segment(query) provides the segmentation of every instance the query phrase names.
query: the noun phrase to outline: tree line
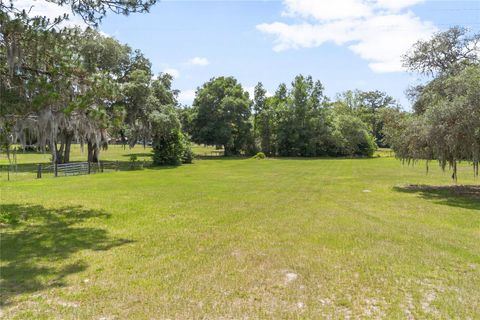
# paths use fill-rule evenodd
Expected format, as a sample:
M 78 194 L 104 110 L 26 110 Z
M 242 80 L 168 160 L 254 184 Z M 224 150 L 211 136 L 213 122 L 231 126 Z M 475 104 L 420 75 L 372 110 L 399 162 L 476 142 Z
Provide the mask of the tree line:
M 194 142 L 223 147 L 226 155 L 253 154 L 260 151 L 269 156 L 310 157 L 327 156 L 372 156 L 378 144 L 383 145 L 383 122 L 382 115 L 386 109 L 399 109 L 398 103 L 385 93 L 378 91 L 363 92 L 359 91 L 349 91 L 339 94 L 333 102 L 324 94 L 324 87 L 320 81 L 314 81 L 311 76 L 297 75 L 289 87 L 281 83 L 273 96 L 268 96 L 262 82 L 255 85 L 253 100 L 234 77 L 221 77 L 213 78 L 198 89 L 192 107 L 184 109 L 182 119 L 183 126 Z

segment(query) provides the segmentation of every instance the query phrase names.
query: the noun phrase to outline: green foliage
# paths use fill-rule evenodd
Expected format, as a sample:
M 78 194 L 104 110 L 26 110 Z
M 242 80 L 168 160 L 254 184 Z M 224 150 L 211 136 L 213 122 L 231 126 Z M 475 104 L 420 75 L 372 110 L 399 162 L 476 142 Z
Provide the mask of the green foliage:
M 354 91 L 348 90 L 337 95 L 337 101 L 335 105 L 335 109 L 336 113 L 347 114 L 355 116 L 362 120 L 367 126 L 369 131 L 375 139 L 376 144 L 382 147 L 388 147 L 384 140 L 383 128 L 384 124 L 383 112 L 386 110 L 399 108 L 398 103 L 390 96 L 384 92 L 378 91 L 364 91 L 356 90 Z
M 174 108 L 170 106 L 166 106 L 150 114 L 150 119 L 153 143 L 152 142 L 153 154 L 153 161 L 155 165 L 180 165 L 182 162 L 189 163 L 193 160 L 193 154 L 191 150 L 191 145 L 181 131 L 181 126 Z
M 406 56 L 406 65 L 412 70 L 433 75 L 436 77 L 425 85 L 415 88 L 411 94 L 414 99 L 415 114 L 407 115 L 400 113 L 392 114 L 385 129 L 386 140 L 390 141 L 397 157 L 409 162 L 421 159 L 438 160 L 444 171 L 448 165 L 453 171 L 452 178 L 457 181 L 457 163 L 461 161 L 468 161 L 472 163 L 475 177 L 479 175 L 480 146 L 480 59 L 476 52 L 480 41 L 480 34 L 467 37 L 466 30 L 459 28 L 453 28 L 447 31 L 437 34 L 430 40 L 417 43 L 410 54 Z
M 195 109 L 194 129 L 192 133 L 192 139 L 198 143 L 223 146 L 226 155 L 236 155 L 245 150 L 249 133 L 251 129 L 250 118 L 251 113 L 250 108 L 251 102 L 246 91 L 244 91 L 241 85 L 232 77 L 220 77 L 218 78 L 213 78 L 198 89 L 193 105 Z
M 184 161 L 186 153 L 186 147 L 183 143 L 183 137 L 181 132 L 177 131 L 171 133 L 167 138 L 167 136 L 157 137 L 153 145 L 153 163 L 156 165 L 180 165 Z
M 377 148 L 373 137 L 369 133 L 366 125 L 360 119 L 350 115 L 338 115 L 335 119 L 333 137 L 337 155 L 352 156 L 366 156 L 371 157 Z
M 320 81 L 314 82 L 312 78 L 298 75 L 292 83 L 292 87 L 289 91 L 284 84 L 280 85 L 274 97 L 265 98 L 265 91 L 261 84 L 257 85 L 254 98 L 255 118 L 255 126 L 261 150 L 267 155 L 296 156 L 308 157 L 317 156 L 356 156 L 360 155 L 371 156 L 376 147 L 374 141 L 365 124 L 360 117 L 360 112 L 354 112 L 347 108 L 341 109 L 332 106 L 323 92 L 324 88 Z M 389 104 L 381 99 L 390 100 L 383 94 L 376 94 L 365 94 L 363 100 L 371 102 L 371 109 L 379 109 L 379 104 Z M 335 106 L 343 105 L 340 101 L 332 105 Z
M 251 158 L 260 160 L 265 159 L 267 158 L 265 154 L 266 153 L 260 152 L 259 152 L 254 156 Z
M 269 156 L 299 156 L 303 157 L 324 156 L 371 156 L 377 147 L 365 121 L 373 122 L 378 133 L 381 127 L 379 118 L 380 110 L 391 106 L 394 102 L 392 98 L 380 92 L 370 92 L 362 93 L 361 104 L 354 112 L 333 107 L 324 94 L 324 88 L 320 81 L 313 81 L 312 77 L 299 76 L 294 79 L 290 91 L 284 83 L 280 85 L 274 96 L 268 98 L 261 82 L 255 87 L 253 101 L 253 117 L 250 117 L 250 101 L 240 85 L 232 78 L 214 78 L 197 91 L 193 109 L 188 109 L 181 112 L 183 122 L 189 129 L 195 142 L 212 145 L 224 146 L 226 155 L 242 153 L 254 154 L 260 151 Z M 339 106 L 343 102 L 337 102 L 332 105 Z M 253 131 L 249 124 L 253 122 Z
M 451 74 L 459 72 L 464 68 L 469 65 L 478 63 L 479 58 L 478 51 L 480 48 L 480 34 L 471 34 L 468 29 L 460 27 L 453 27 L 448 30 L 436 33 L 430 40 L 424 41 L 418 41 L 403 58 L 404 66 L 410 70 L 426 75 L 437 76 L 444 74 Z
M 63 6 L 68 6 L 74 14 L 81 16 L 85 22 L 95 26 L 99 24 L 107 13 L 110 12 L 117 14 L 129 15 L 130 13 L 143 12 L 148 12 L 151 6 L 155 4 L 157 0 L 105 0 L 87 1 L 65 0 L 46 0 L 48 1 Z
M 182 159 L 182 163 L 187 164 L 191 164 L 193 161 L 195 157 L 195 154 L 192 148 L 192 145 L 189 139 L 183 133 L 182 137 L 183 141 L 182 140 L 183 150 Z

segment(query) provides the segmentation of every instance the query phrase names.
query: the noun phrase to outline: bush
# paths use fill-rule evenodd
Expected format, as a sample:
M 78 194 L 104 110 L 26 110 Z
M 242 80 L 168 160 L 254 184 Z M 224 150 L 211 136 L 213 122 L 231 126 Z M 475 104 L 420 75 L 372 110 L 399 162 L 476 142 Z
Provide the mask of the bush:
M 153 155 L 153 161 L 154 165 L 179 165 L 182 163 L 191 163 L 193 160 L 193 154 L 189 140 L 182 132 L 180 122 L 174 109 L 170 107 L 166 106 L 160 110 L 154 112 L 150 115 L 150 119 L 152 127 L 153 137 L 152 141 Z
M 190 141 L 189 140 L 184 134 L 183 136 L 183 140 L 182 145 L 183 143 L 183 148 L 182 163 L 186 164 L 190 164 L 193 162 L 194 156 L 193 150 L 192 150 Z
M 258 152 L 254 157 L 253 155 L 253 159 L 266 159 L 266 155 L 262 152 Z
M 160 137 L 153 141 L 153 161 L 154 165 L 179 165 L 182 163 L 191 163 L 193 159 L 193 153 L 189 142 L 187 138 L 179 131 L 175 131 L 171 134 Z
M 335 120 L 334 125 L 335 127 L 333 136 L 335 141 L 336 151 L 337 155 L 342 156 L 366 156 L 371 157 L 374 153 L 377 147 L 374 141 L 374 137 L 369 133 L 365 124 L 359 119 L 353 116 L 347 115 L 339 115 Z

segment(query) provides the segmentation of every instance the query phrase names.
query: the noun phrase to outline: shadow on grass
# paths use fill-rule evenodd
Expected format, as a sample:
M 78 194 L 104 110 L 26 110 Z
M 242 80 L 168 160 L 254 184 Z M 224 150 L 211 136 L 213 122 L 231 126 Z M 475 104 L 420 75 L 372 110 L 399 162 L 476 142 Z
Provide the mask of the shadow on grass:
M 244 160 L 249 158 L 250 157 L 244 156 L 232 156 L 214 155 L 200 155 L 196 154 L 195 157 L 195 159 L 202 160 Z
M 410 185 L 402 187 L 394 187 L 395 191 L 407 193 L 414 193 L 419 194 L 422 198 L 435 201 L 437 203 L 457 207 L 476 210 L 480 210 L 480 185 L 449 186 L 439 186 L 417 185 Z
M 89 219 L 106 219 L 110 215 L 102 211 L 84 209 L 78 206 L 74 206 L 52 209 L 37 205 L 2 204 L 0 208 L 1 236 L 1 248 L 0 260 L 1 264 L 0 285 L 0 306 L 9 304 L 12 297 L 24 293 L 30 293 L 46 289 L 65 285 L 64 280 L 66 276 L 86 270 L 88 266 L 84 261 L 80 260 L 66 264 L 65 260 L 75 253 L 84 250 L 106 250 L 132 242 L 131 240 L 110 238 L 106 230 L 93 227 L 86 227 L 79 224 Z
M 343 156 L 339 157 L 331 156 L 306 157 L 302 157 L 300 156 L 296 157 L 292 156 L 280 156 L 278 157 L 268 157 L 269 159 L 282 160 L 296 160 L 301 161 L 322 160 L 356 160 L 358 161 L 363 160 L 367 160 L 378 159 L 382 157 L 374 157 L 376 156 L 369 157 L 357 156 L 351 157 Z
M 122 157 L 126 157 L 130 158 L 132 156 L 143 157 L 147 157 L 151 158 L 153 154 L 154 153 L 151 152 L 147 153 L 137 153 L 123 154 Z

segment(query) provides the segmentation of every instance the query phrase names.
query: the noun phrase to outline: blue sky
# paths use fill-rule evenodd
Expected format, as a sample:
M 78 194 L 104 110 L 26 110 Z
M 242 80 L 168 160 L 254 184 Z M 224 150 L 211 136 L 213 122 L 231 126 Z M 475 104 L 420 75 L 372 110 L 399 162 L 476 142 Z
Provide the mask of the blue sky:
M 378 0 L 351 0 L 217 1 L 171 1 L 157 3 L 148 14 L 135 14 L 127 17 L 108 14 L 99 29 L 134 48 L 141 49 L 152 62 L 154 72 L 168 71 L 176 76 L 174 86 L 182 91 L 180 98 L 182 103 L 188 104 L 192 102 L 196 88 L 215 76 L 234 76 L 249 90 L 260 80 L 271 93 L 282 82 L 289 84 L 295 75 L 301 73 L 322 81 L 329 96 L 334 97 L 337 92 L 352 89 L 371 90 L 376 89 L 385 91 L 400 101 L 405 108 L 410 108 L 404 92 L 407 87 L 420 81 L 419 77 L 403 71 L 398 57 L 416 40 L 430 36 L 434 32 L 455 25 L 467 26 L 478 33 L 480 26 L 480 1 Z

